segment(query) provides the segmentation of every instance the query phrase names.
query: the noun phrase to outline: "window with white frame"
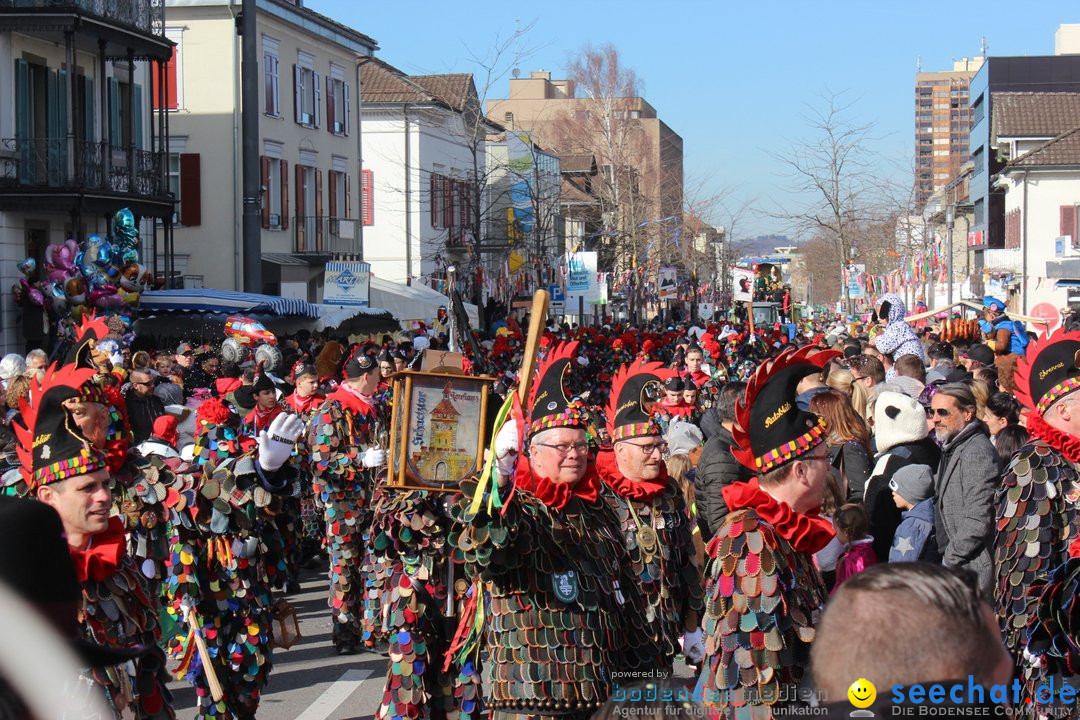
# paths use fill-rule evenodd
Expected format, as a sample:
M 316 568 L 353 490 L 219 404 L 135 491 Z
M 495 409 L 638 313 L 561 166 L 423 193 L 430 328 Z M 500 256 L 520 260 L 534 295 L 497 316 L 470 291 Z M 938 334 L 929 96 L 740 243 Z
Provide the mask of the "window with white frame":
M 278 52 L 279 44 L 277 40 L 263 35 L 264 98 L 264 111 L 267 115 L 280 116 L 279 68 Z
M 294 105 L 296 122 L 304 126 L 316 128 L 320 126 L 321 116 L 321 75 L 314 70 L 314 57 L 302 51 L 298 55 L 298 61 L 294 68 Z
M 168 157 L 167 180 L 168 186 L 168 190 L 174 199 L 174 209 L 172 223 L 177 224 L 181 215 L 181 185 L 180 152 L 169 152 Z

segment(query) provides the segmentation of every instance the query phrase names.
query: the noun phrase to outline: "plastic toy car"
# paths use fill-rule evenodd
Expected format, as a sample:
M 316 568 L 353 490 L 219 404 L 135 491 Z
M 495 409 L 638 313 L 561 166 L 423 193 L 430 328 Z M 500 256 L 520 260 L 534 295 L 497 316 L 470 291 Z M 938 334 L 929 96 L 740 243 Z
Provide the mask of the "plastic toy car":
M 250 357 L 253 349 L 254 361 L 266 371 L 273 371 L 282 363 L 281 351 L 277 346 L 277 337 L 261 323 L 245 316 L 229 316 L 226 321 L 224 330 L 226 338 L 222 344 L 221 357 L 228 362 L 241 363 Z

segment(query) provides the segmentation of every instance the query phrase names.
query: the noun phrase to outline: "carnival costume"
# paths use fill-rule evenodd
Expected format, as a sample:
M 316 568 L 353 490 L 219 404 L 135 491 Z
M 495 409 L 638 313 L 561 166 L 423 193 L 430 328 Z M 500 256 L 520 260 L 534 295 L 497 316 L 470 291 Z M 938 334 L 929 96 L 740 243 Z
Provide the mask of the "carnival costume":
M 695 626 L 703 610 L 701 572 L 696 560 L 691 524 L 682 493 L 668 476 L 661 460 L 660 476 L 654 479 L 627 479 L 620 468 L 614 450 L 606 449 L 597 454 L 596 469 L 604 485 L 602 495 L 617 517 L 633 570 L 644 596 L 645 616 L 651 636 L 663 652 L 653 667 L 662 670 L 670 669 L 688 616 L 693 615 Z M 607 411 L 607 431 L 613 443 L 636 438 L 661 442 L 663 432 L 649 414 L 650 403 L 646 398 L 648 384 L 657 385 L 673 371 L 664 370 L 658 362 L 640 366 L 624 366 L 615 374 Z
M 707 704 L 736 716 L 749 714 L 750 706 L 782 706 L 793 698 L 809 664 L 810 645 L 827 592 L 812 557 L 834 537 L 831 522 L 813 513 L 798 513 L 763 490 L 756 479 L 724 488 L 723 493 L 729 512 L 707 547 L 704 630 L 707 656 L 699 684 Z M 786 351 L 757 369 L 736 409 L 733 453 L 738 461 L 760 475 L 798 459 L 826 440 L 825 421 L 796 407 L 796 387 L 803 377 L 817 372 L 838 353 L 807 348 Z
M 127 551 L 123 523 L 115 516 L 110 518 L 107 529 L 91 537 L 86 547 L 70 548 L 82 590 L 81 631 L 87 641 L 118 647 L 142 646 L 143 654 L 128 663 L 89 670 L 86 678 L 102 688 L 118 717 L 130 713 L 139 718 L 173 718 L 164 654 L 159 650 L 160 630 L 157 622 L 161 603 Z M 41 381 L 34 379 L 29 399 L 22 400 L 21 411 L 25 426 L 16 425 L 21 469 L 26 486 L 32 494 L 43 486 L 108 470 L 107 456 L 80 433 L 65 403 L 79 398 L 84 386 L 90 382 L 95 370 L 68 365 L 61 368 L 51 366 Z
M 1032 439 L 1015 454 L 1004 475 L 995 500 L 997 520 L 994 541 L 995 588 L 994 599 L 1004 639 L 1035 702 L 1034 690 L 1051 676 L 1080 674 L 1080 651 L 1074 623 L 1068 618 L 1076 616 L 1075 596 L 1080 580 L 1080 563 L 1070 559 L 1070 546 L 1080 535 L 1080 485 L 1078 481 L 1080 439 L 1051 426 L 1043 417 L 1055 402 L 1080 388 L 1080 333 L 1060 330 L 1040 342 L 1031 342 L 1024 357 L 1018 360 L 1015 380 L 1018 400 L 1029 409 L 1027 425 Z
M 481 627 L 488 654 L 485 664 L 487 703 L 497 719 L 512 716 L 586 718 L 608 698 L 613 682 L 628 682 L 623 674 L 654 666 L 661 652 L 650 636 L 640 589 L 626 552 L 615 513 L 600 497 L 601 483 L 591 462 L 577 483 L 561 483 L 535 475 L 527 459 L 518 460 L 513 484 L 502 491 L 485 483 L 464 485 L 465 494 L 457 507 L 463 527 L 455 542 L 474 583 L 470 591 L 477 624 L 465 613 L 462 627 L 471 628 L 470 639 L 478 642 Z M 529 397 L 529 423 L 519 416 L 518 439 L 552 428 L 582 428 L 584 422 L 577 405 L 567 399 L 563 381 L 575 356 L 577 342 L 555 347 L 541 363 Z M 459 657 L 470 657 L 468 645 L 459 649 Z

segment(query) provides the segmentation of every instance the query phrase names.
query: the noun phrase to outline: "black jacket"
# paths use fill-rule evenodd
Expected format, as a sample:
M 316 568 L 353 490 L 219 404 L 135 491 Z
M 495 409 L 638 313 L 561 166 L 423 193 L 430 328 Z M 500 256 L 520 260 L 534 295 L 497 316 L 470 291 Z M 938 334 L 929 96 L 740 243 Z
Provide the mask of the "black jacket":
M 752 476 L 751 471 L 736 460 L 731 451 L 734 442 L 730 431 L 720 426 L 705 444 L 697 467 L 695 483 L 697 515 L 703 541 L 708 542 L 722 523 L 728 509 L 722 495 L 723 488 L 737 481 L 748 481 Z
M 829 447 L 829 452 L 835 476 L 841 489 L 844 490 L 844 481 L 845 475 L 847 482 L 847 497 L 846 502 L 857 503 L 862 501 L 866 485 L 871 469 L 870 457 L 866 449 L 861 445 L 855 442 L 848 442 L 841 445 Z
M 895 532 L 902 519 L 902 511 L 895 505 L 889 485 L 889 481 L 898 469 L 910 465 L 922 464 L 928 466 L 932 474 L 936 471 L 940 456 L 940 448 L 928 437 L 912 443 L 902 443 L 879 455 L 865 489 L 863 500 L 870 522 L 870 533 L 874 539 L 873 547 L 878 558 L 887 558 L 894 539 Z
M 146 397 L 141 397 L 137 395 L 133 388 L 129 388 L 125 396 L 125 400 L 135 444 L 140 444 L 153 434 L 153 425 L 156 419 L 165 413 L 164 404 L 160 398 L 152 394 Z

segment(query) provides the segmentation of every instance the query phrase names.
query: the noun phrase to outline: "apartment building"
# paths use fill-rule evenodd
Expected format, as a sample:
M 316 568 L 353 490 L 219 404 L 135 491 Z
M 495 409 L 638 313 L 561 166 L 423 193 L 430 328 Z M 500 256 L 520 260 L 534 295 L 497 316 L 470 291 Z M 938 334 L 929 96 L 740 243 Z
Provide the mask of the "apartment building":
M 969 131 L 970 127 L 969 92 L 970 81 L 985 60 L 981 57 L 954 60 L 952 71 L 921 72 L 916 75 L 915 100 L 916 178 L 916 208 L 921 210 L 930 196 L 953 180 L 969 157 Z
M 8 289 L 20 279 L 17 263 L 28 256 L 37 262 L 31 281 L 43 280 L 46 246 L 72 239 L 80 242 L 93 233 L 108 235 L 110 218 L 121 208 L 130 208 L 139 222 L 143 262 L 163 279 L 167 272 L 169 228 L 173 212 L 164 173 L 168 137 L 166 117 L 152 110 L 153 102 L 169 93 L 160 69 L 172 54 L 172 44 L 163 32 L 163 7 L 154 0 L 130 0 L 120 3 L 79 0 L 0 0 L 0 96 L 6 100 L 0 103 L 0 288 L 0 347 L 5 353 L 50 344 L 50 322 L 41 308 L 27 302 L 19 308 Z
M 258 0 L 257 11 L 259 74 L 259 148 L 261 180 L 261 241 L 263 293 L 320 302 L 326 261 L 362 258 L 364 189 L 361 168 L 359 67 L 378 47 L 373 39 L 304 6 L 300 0 Z M 236 33 L 239 0 L 165 0 L 169 12 L 164 34 L 176 43 L 176 55 L 167 70 L 177 91 L 169 97 L 170 139 L 170 180 L 177 196 L 176 262 L 188 286 L 242 290 L 241 39 Z

